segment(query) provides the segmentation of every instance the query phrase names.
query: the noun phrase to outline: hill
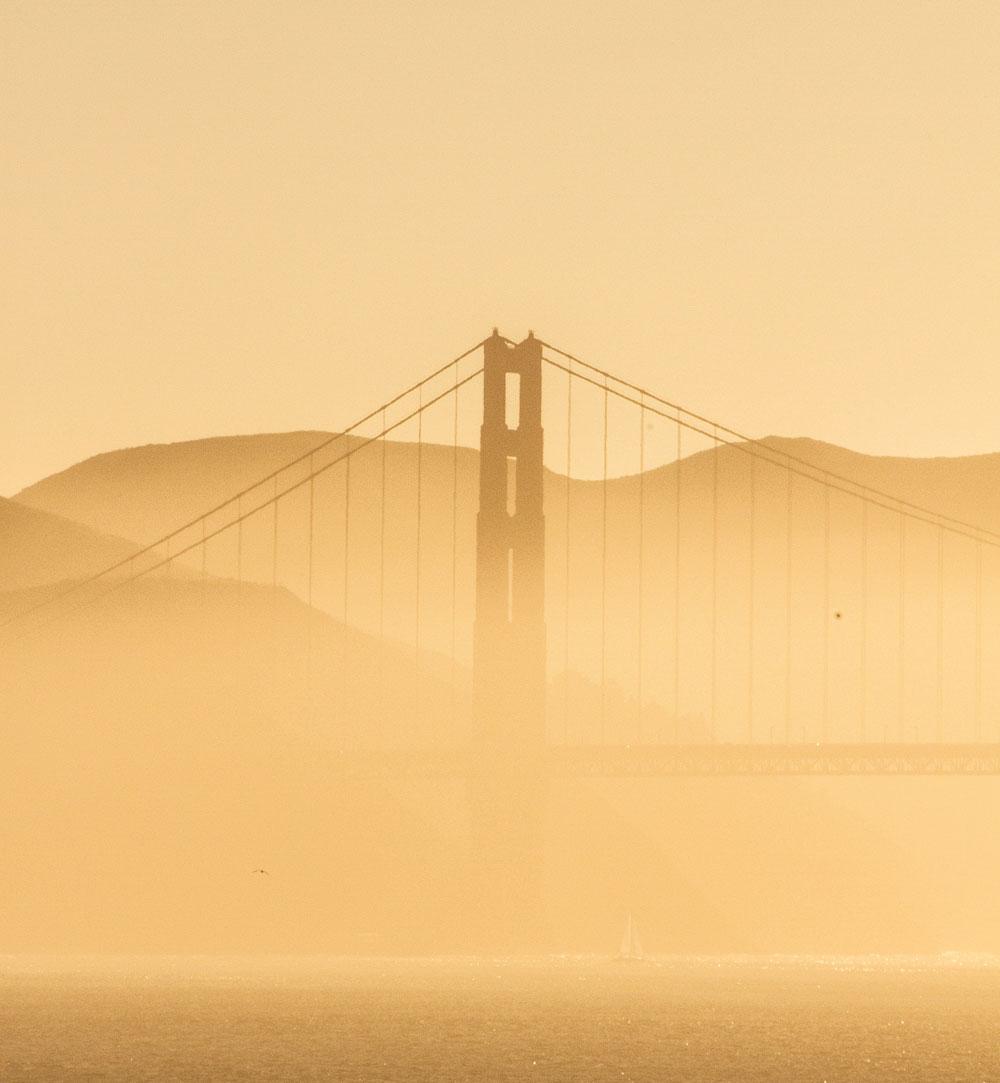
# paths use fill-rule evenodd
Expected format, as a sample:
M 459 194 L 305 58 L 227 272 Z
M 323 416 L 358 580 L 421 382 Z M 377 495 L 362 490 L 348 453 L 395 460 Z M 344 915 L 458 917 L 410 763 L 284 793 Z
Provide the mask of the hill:
M 24 488 L 13 499 L 20 503 L 145 545 L 334 436 L 318 430 L 223 437 L 114 450 L 96 455 Z M 842 476 L 983 527 L 1000 530 L 1000 454 L 924 459 L 867 455 L 811 439 L 770 436 L 760 441 L 779 455 L 789 455 L 811 463 L 816 472 Z M 452 487 L 452 448 L 426 442 L 420 451 L 431 501 L 438 487 Z M 721 498 L 736 485 L 742 488 L 739 466 L 746 458 L 737 448 L 719 449 Z M 390 439 L 392 468 L 411 478 L 415 472 L 416 444 Z M 478 451 L 462 447 L 459 451 L 459 488 L 462 493 L 478 486 Z M 682 473 L 694 466 L 693 480 L 701 497 L 707 495 L 701 465 L 711 459 L 711 453 L 700 451 L 682 458 Z M 652 484 L 649 499 L 656 500 L 656 490 L 673 486 L 675 468 L 670 465 L 647 472 Z M 365 470 L 378 460 L 377 448 L 355 460 L 363 463 L 358 488 L 370 488 L 376 479 Z M 548 476 L 554 513 L 562 479 L 557 473 Z M 629 486 L 629 478 L 611 478 L 611 493 Z M 337 448 L 358 443 L 351 437 Z
M 137 549 L 134 544 L 70 520 L 60 515 L 37 509 L 0 497 L 0 591 L 14 591 L 77 578 L 99 570 L 131 555 Z
M 154 444 L 105 452 L 77 463 L 24 489 L 13 497 L 19 504 L 65 516 L 95 529 L 111 532 L 145 545 L 304 453 L 333 434 L 305 431 L 288 433 L 212 438 L 168 444 Z
M 597 481 L 546 474 L 547 614 L 550 670 L 563 665 L 592 683 L 604 670 L 621 699 L 636 695 L 640 675 L 639 616 L 641 587 L 643 717 L 617 736 L 629 739 L 672 726 L 675 675 L 679 673 L 678 715 L 694 720 L 686 731 L 705 733 L 714 714 L 719 739 L 776 738 L 855 740 L 864 731 L 912 738 L 936 732 L 938 620 L 944 629 L 945 735 L 967 740 L 975 730 L 967 662 L 974 650 L 976 543 L 914 518 L 905 522 L 902 543 L 898 511 L 834 490 L 827 501 L 815 476 L 835 475 L 1000 531 L 1000 455 L 921 460 L 869 457 L 809 440 L 768 438 L 768 447 L 812 464 L 799 474 L 748 456 L 740 445 L 695 453 L 646 473 Z M 454 628 L 460 660 L 471 660 L 478 474 L 477 451 L 390 441 L 386 449 L 387 487 L 382 492 L 382 445 L 371 445 L 351 458 L 349 532 L 345 517 L 346 470 L 338 465 L 316 480 L 311 521 L 308 489 L 303 487 L 281 500 L 279 516 L 280 551 L 275 561 L 272 508 L 247 520 L 238 542 L 233 529 L 208 544 L 207 573 L 280 586 L 361 630 L 449 653 Z M 118 451 L 96 457 L 28 488 L 16 499 L 146 543 L 319 442 L 322 433 L 223 438 Z M 982 657 L 999 657 L 1000 564 L 991 545 L 983 552 Z M 900 546 L 905 550 L 904 668 L 910 689 L 904 712 L 898 706 Z M 578 697 L 571 706 L 579 739 L 595 739 L 602 726 L 595 698 Z M 1000 717 L 1000 681 L 988 676 L 982 687 L 982 717 Z M 940 543 L 948 612 L 938 617 Z M 243 509 L 270 496 L 270 484 L 250 495 Z M 234 514 L 232 507 L 211 520 L 213 529 Z M 826 707 L 817 674 L 828 672 Z M 302 466 L 282 477 L 282 486 L 302 476 Z M 192 572 L 200 569 L 200 552 L 186 559 Z M 755 718 L 747 717 L 752 685 Z

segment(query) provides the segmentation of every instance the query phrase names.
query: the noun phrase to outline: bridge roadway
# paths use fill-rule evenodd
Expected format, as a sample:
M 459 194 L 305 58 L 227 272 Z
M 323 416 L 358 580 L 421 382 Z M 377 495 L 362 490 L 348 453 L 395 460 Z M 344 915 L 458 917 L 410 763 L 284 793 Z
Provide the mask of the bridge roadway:
M 537 760 L 525 760 L 525 764 L 537 763 L 543 774 L 553 778 L 601 778 L 751 776 L 967 776 L 1000 775 L 1000 743 L 896 744 L 870 742 L 854 744 L 789 744 L 611 745 L 547 746 Z M 491 772 L 493 766 L 468 747 L 439 747 L 378 751 L 344 751 L 336 754 L 335 774 L 357 778 L 463 778 Z

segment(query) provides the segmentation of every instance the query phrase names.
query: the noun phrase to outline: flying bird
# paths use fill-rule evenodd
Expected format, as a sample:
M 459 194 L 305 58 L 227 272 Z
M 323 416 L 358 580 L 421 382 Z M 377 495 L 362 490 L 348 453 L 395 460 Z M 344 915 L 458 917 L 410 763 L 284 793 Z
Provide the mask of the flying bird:
M 270 875 L 267 869 L 261 868 L 256 868 L 250 871 L 253 874 Z

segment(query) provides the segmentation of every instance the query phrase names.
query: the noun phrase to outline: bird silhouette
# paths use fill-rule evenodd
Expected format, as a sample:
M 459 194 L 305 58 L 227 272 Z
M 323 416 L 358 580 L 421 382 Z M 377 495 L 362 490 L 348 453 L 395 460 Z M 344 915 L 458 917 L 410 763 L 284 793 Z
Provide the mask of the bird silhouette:
M 267 869 L 261 868 L 256 868 L 250 871 L 253 874 L 270 875 Z

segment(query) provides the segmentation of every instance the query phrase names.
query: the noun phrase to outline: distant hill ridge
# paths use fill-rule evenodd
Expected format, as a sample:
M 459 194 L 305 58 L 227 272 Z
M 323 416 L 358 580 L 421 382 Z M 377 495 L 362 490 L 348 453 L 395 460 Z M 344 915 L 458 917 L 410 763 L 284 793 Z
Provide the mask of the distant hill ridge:
M 212 437 L 166 444 L 151 444 L 103 452 L 44 478 L 15 494 L 14 502 L 145 544 L 336 435 L 330 432 L 304 430 L 295 432 Z M 955 457 L 916 458 L 868 455 L 805 437 L 767 436 L 759 441 L 780 455 L 787 454 L 806 461 L 818 471 L 827 471 L 987 528 L 1000 529 L 1000 453 Z M 422 447 L 423 466 L 427 479 L 451 483 L 452 447 L 427 443 Z M 477 449 L 462 448 L 461 453 L 465 481 L 477 481 Z M 682 470 L 706 460 L 711 453 L 702 450 L 682 459 Z M 737 448 L 722 446 L 719 461 L 746 459 Z M 391 441 L 393 448 L 415 456 L 416 444 Z M 648 472 L 673 476 L 672 463 Z M 728 484 L 724 472 L 720 472 L 720 485 Z M 612 479 L 612 486 L 625 479 Z
M 320 431 L 295 431 L 147 445 L 102 453 L 30 485 L 9 502 L 0 523 L 5 543 L 0 562 L 0 590 L 13 590 L 90 574 L 130 553 L 130 544 L 147 545 L 334 436 Z M 1000 530 L 1000 454 L 924 459 L 864 455 L 807 438 L 765 437 L 778 462 L 786 454 L 811 464 L 806 473 L 828 472 L 988 529 Z M 452 558 L 457 560 L 459 623 L 471 623 L 478 474 L 478 450 L 425 443 L 421 449 L 421 573 L 427 586 L 426 599 L 450 599 Z M 692 584 L 705 577 L 706 542 L 713 491 L 728 549 L 722 554 L 738 588 L 741 554 L 748 545 L 749 457 L 741 446 L 720 446 L 716 471 L 710 450 L 693 453 L 680 462 L 686 573 Z M 389 526 L 385 567 L 396 577 L 397 607 L 405 607 L 415 568 L 417 444 L 390 441 L 386 510 Z M 380 536 L 381 450 L 373 444 L 351 458 L 351 558 L 361 590 L 355 604 L 372 596 Z M 585 623 L 600 576 L 600 553 L 595 541 L 604 498 L 601 483 L 573 478 L 569 490 L 574 559 L 572 575 L 582 593 L 573 620 Z M 758 461 L 753 480 L 757 503 L 755 528 L 763 556 L 759 568 L 783 560 L 788 475 L 784 468 Z M 659 542 L 670 552 L 679 469 L 674 463 L 648 470 L 644 486 L 645 526 L 651 561 Z M 328 569 L 342 563 L 344 471 L 334 467 L 316 484 L 316 549 Z M 611 478 L 607 490 L 610 554 L 633 554 L 638 544 L 639 489 L 635 475 Z M 304 598 L 305 502 L 303 489 L 282 503 L 282 583 Z M 815 530 L 824 512 L 820 486 L 794 476 L 797 551 L 806 562 L 815 558 Z M 247 524 L 241 573 L 249 579 L 267 583 L 272 575 L 271 533 L 266 513 Z M 842 562 L 854 560 L 860 537 L 859 502 L 837 493 L 833 499 L 834 531 Z M 546 485 L 547 541 L 553 553 L 565 548 L 566 488 L 563 478 L 549 473 Z M 237 569 L 231 539 L 214 542 L 208 568 L 211 575 L 232 577 Z M 614 571 L 608 597 L 627 600 L 635 596 L 634 560 Z M 319 575 L 313 602 L 333 614 L 341 609 L 332 575 Z M 883 537 L 887 554 L 898 522 L 893 513 L 876 511 L 867 526 L 873 538 Z M 442 648 L 450 639 L 450 613 L 429 614 L 430 645 Z M 562 596 L 560 561 L 550 567 L 550 591 Z M 353 609 L 360 627 L 372 627 L 372 617 Z M 457 503 L 453 509 L 453 468 L 458 467 Z M 623 610 L 610 616 L 620 623 L 631 616 Z
M 151 444 L 100 453 L 43 479 L 19 492 L 13 499 L 23 505 L 60 514 L 99 530 L 110 529 L 144 545 L 306 452 L 335 434 L 313 431 L 287 433 L 218 437 L 164 444 Z

